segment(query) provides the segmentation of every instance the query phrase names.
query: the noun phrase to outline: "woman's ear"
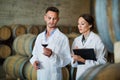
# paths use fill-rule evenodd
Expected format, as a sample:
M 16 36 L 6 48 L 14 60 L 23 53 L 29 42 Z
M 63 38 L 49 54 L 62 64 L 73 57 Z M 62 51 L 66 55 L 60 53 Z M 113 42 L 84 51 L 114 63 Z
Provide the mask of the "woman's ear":
M 89 25 L 89 28 L 93 27 L 91 26 L 93 25 Z

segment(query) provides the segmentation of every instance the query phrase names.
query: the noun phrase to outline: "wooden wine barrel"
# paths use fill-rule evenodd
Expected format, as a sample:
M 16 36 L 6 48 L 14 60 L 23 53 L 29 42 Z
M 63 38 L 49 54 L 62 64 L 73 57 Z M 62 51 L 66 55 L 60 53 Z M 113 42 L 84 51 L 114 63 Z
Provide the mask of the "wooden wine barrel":
M 103 65 L 105 66 L 101 65 L 97 65 L 95 66 L 94 66 L 88 69 L 81 75 L 79 79 L 82 80 L 87 80 L 91 78 L 87 76 L 91 74 L 93 74 L 93 70 L 95 75 L 96 74 L 98 73 L 96 71 L 100 69 L 105 67 L 106 66 L 108 65 Z
M 69 31 L 70 28 L 65 26 L 59 26 L 59 28 L 63 33 L 68 34 L 70 33 L 70 29 Z
M 12 34 L 12 32 L 9 26 L 3 26 L 1 27 L 0 28 L 0 41 L 4 41 L 10 39 L 10 38 Z
M 37 72 L 33 67 L 31 64 L 31 63 L 28 62 L 25 66 L 24 69 L 24 75 L 26 80 L 37 80 Z M 65 67 L 63 67 L 62 70 L 63 80 L 69 80 L 69 72 L 67 68 Z
M 62 71 L 63 80 L 69 80 L 69 76 L 70 78 L 69 73 L 69 72 L 67 68 L 65 66 L 64 68 L 63 66 Z
M 120 41 L 120 7 L 119 9 L 120 5 L 120 0 L 107 0 L 99 1 L 101 0 L 96 0 L 95 9 L 96 20 L 98 32 L 100 35 L 103 41 L 109 52 L 113 53 L 114 49 L 113 46 L 114 42 L 119 41 Z
M 25 77 L 26 80 L 37 80 L 37 71 L 35 70 L 30 62 L 27 62 L 24 68 L 23 73 Z
M 34 42 L 36 38 L 36 36 L 31 34 L 26 34 L 19 36 L 14 40 L 13 44 L 13 48 L 15 52 L 23 56 L 28 56 L 29 58 L 32 54 L 32 50 L 34 45 Z
M 114 44 L 114 57 L 115 63 L 120 63 L 120 41 L 116 42 Z
M 27 33 L 30 33 L 34 35 L 38 35 L 39 33 L 39 26 L 35 25 L 30 25 L 32 26 L 27 26 Z
M 10 56 L 12 51 L 11 50 L 11 49 L 8 45 L 2 44 L 0 46 L 0 58 L 6 59 L 6 58 Z
M 116 64 L 106 64 L 92 67 L 87 70 L 85 70 L 87 71 L 83 73 L 83 75 L 78 79 L 81 80 L 120 80 L 119 72 L 120 70 L 120 63 Z
M 11 25 L 12 33 L 13 38 L 15 38 L 19 36 L 27 33 L 27 29 L 26 29 L 25 25 L 15 24 L 13 25 Z
M 7 58 L 4 62 L 3 67 L 7 75 L 8 75 L 12 78 L 15 79 L 20 78 L 22 80 L 26 79 L 25 78 L 23 74 L 23 69 L 25 65 L 28 60 L 26 57 L 23 57 L 19 55 L 14 55 L 16 56 L 11 56 Z
M 39 32 L 43 32 L 45 30 L 46 26 L 47 25 L 39 25 Z
M 73 32 L 69 34 L 66 34 L 69 40 L 70 47 L 71 47 L 74 39 L 80 35 L 80 34 Z
M 76 77 L 77 67 L 72 67 L 71 65 L 70 76 L 70 80 L 76 80 Z

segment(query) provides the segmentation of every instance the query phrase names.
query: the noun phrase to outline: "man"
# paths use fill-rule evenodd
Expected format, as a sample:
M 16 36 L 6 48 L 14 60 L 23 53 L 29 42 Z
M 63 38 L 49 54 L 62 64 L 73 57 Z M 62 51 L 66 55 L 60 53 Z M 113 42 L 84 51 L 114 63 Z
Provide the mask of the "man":
M 55 7 L 48 7 L 46 10 L 46 15 L 45 13 L 44 19 L 46 23 L 46 30 L 44 32 L 40 33 L 36 39 L 34 48 L 33 49 L 33 53 L 32 51 L 33 56 L 30 60 L 30 61 L 34 67 L 37 71 L 37 80 L 62 80 L 62 70 L 61 72 L 62 67 L 63 67 L 69 64 L 71 60 L 71 58 L 69 44 L 68 38 L 62 33 L 59 30 L 56 25 L 59 20 L 59 10 Z M 46 47 L 43 47 L 42 45 L 43 39 L 45 43 L 46 41 L 47 43 Z

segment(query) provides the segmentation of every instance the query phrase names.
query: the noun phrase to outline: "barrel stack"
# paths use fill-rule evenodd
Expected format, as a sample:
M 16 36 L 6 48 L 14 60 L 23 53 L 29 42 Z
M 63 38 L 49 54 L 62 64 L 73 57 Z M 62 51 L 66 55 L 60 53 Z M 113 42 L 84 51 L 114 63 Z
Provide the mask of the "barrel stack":
M 7 58 L 7 57 L 11 55 L 12 52 L 10 40 L 11 40 L 12 32 L 11 28 L 9 26 L 5 25 L 3 26 L 1 26 L 0 29 L 0 59 L 2 60 L 3 58 L 3 60 Z
M 24 25 L 14 24 L 16 25 L 11 25 L 10 29 L 11 29 L 12 33 L 11 31 L 12 40 L 11 38 L 11 45 L 12 43 L 11 47 L 12 51 L 11 50 L 12 55 L 8 56 L 5 60 L 3 66 L 4 70 L 6 74 L 6 80 L 12 79 L 13 80 L 19 79 L 22 80 L 37 80 L 37 75 L 36 71 L 33 67 L 29 61 L 29 59 L 30 59 L 32 55 L 32 51 L 34 46 L 34 43 L 38 34 L 44 30 L 42 29 L 46 29 L 45 28 L 44 26 L 39 26 L 39 27 L 36 25 L 31 26 L 27 25 L 28 26 Z M 62 70 L 63 76 L 63 80 L 69 80 L 70 77 L 69 72 L 70 72 L 67 67 L 63 67 Z M 71 35 L 75 36 L 74 35 L 74 33 L 72 34 L 66 34 L 69 38 L 71 37 L 72 39 Z M 3 50 L 1 47 L 0 46 L 0 50 Z M 3 51 L 7 51 L 8 51 L 7 47 L 6 50 Z M 5 52 L 7 53 L 9 52 Z
M 3 67 L 4 65 L 4 69 L 7 75 L 9 75 L 12 79 L 16 79 L 19 78 L 21 80 L 26 80 L 24 79 L 31 80 L 36 80 L 36 71 L 31 64 L 30 65 L 29 58 L 30 58 L 32 54 L 32 50 L 34 45 L 34 42 L 36 38 L 36 35 L 30 34 L 23 34 L 25 35 L 21 35 L 15 38 L 13 44 L 13 49 L 15 53 L 14 54 L 14 55 L 8 57 L 5 61 Z

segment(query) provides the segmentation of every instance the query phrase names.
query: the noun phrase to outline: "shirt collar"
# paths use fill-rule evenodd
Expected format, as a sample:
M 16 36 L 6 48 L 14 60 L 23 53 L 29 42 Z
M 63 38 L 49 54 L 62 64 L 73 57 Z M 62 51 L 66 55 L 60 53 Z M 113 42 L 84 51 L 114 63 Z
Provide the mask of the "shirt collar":
M 53 33 L 54 35 L 54 32 L 57 30 L 55 29 L 50 33 L 50 37 Z M 47 32 L 47 31 L 46 29 L 45 32 L 45 36 Z
M 49 38 L 52 36 L 57 29 L 55 29 L 50 33 L 50 37 Z M 45 40 L 47 41 L 46 35 L 47 31 L 48 30 L 45 30 L 44 35 Z

